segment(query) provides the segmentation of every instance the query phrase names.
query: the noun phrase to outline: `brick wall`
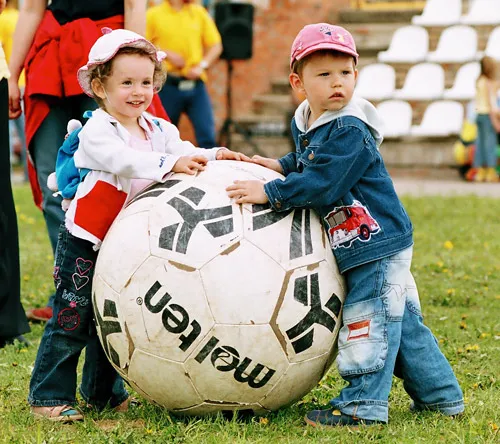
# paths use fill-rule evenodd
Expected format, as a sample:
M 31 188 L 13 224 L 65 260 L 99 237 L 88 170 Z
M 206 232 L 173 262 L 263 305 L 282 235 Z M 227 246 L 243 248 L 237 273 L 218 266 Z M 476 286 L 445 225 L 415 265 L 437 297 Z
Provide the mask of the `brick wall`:
M 335 19 L 337 11 L 349 6 L 351 0 L 255 0 L 256 6 L 254 20 L 253 57 L 249 60 L 233 61 L 233 117 L 252 112 L 252 98 L 256 95 L 268 92 L 271 84 L 271 80 L 288 75 L 288 64 L 290 48 L 294 38 L 300 29 L 307 24 Z M 225 61 L 220 60 L 210 68 L 208 85 L 216 117 L 217 128 L 219 129 L 226 115 L 226 99 L 227 65 Z M 188 120 L 182 117 L 180 124 L 181 137 L 194 141 L 192 130 Z

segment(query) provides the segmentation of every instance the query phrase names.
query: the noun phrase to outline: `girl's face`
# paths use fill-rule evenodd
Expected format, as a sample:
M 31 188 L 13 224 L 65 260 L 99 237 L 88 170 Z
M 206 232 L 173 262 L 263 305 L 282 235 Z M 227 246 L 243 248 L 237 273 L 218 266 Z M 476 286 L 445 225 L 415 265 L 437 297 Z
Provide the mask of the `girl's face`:
M 106 111 L 124 125 L 136 122 L 138 117 L 148 108 L 151 103 L 154 93 L 153 80 L 155 65 L 147 56 L 136 54 L 118 54 L 113 60 L 112 64 L 111 75 L 105 79 L 104 83 L 96 85 L 95 92 L 104 102 Z

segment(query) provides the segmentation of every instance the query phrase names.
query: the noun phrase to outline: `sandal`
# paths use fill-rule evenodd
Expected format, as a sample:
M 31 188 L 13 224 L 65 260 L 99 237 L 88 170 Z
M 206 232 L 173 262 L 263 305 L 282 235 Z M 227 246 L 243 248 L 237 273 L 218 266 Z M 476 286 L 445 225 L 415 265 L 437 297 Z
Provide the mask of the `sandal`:
M 69 405 L 62 405 L 58 406 L 49 407 L 45 406 L 31 406 L 31 412 L 34 416 L 49 419 L 47 420 L 58 422 L 69 422 L 80 421 L 84 418 L 82 414 L 77 410 L 73 407 Z

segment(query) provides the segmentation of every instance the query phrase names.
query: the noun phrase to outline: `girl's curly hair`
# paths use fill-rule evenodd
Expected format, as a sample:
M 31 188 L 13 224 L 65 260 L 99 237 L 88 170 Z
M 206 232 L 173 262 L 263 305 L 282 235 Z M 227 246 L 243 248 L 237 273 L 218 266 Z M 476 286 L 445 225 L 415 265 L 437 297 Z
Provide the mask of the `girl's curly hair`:
M 139 47 L 121 47 L 111 59 L 104 63 L 98 65 L 93 68 L 90 74 L 90 85 L 92 85 L 93 80 L 96 79 L 102 83 L 112 75 L 113 61 L 116 56 L 121 54 L 136 55 L 147 57 L 152 61 L 154 65 L 153 84 L 156 92 L 160 91 L 166 79 L 166 73 L 161 62 L 156 59 L 156 54 L 153 54 Z M 104 101 L 94 93 L 94 98 L 100 107 L 104 107 Z

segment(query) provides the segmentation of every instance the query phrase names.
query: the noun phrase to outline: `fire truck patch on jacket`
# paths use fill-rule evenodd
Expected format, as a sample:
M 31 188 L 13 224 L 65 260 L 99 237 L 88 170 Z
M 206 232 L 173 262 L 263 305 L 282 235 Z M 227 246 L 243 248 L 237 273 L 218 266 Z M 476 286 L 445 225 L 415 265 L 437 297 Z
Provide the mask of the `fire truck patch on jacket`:
M 328 233 L 331 246 L 334 250 L 339 247 L 349 248 L 355 240 L 366 242 L 371 238 L 371 235 L 380 231 L 380 226 L 372 217 L 366 207 L 362 205 L 359 201 L 354 200 L 352 205 L 348 206 L 337 207 L 327 215 L 324 219 L 328 227 Z

